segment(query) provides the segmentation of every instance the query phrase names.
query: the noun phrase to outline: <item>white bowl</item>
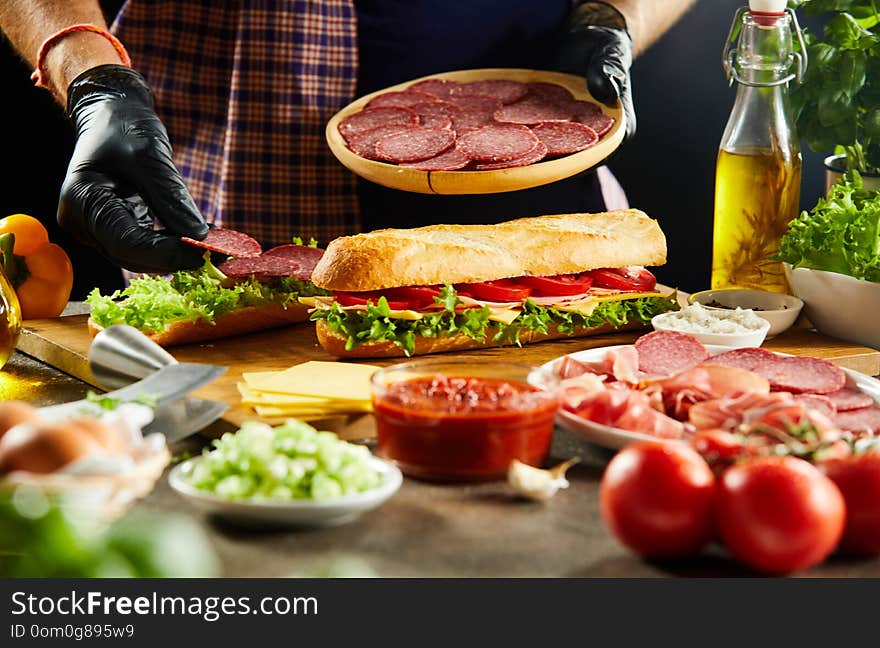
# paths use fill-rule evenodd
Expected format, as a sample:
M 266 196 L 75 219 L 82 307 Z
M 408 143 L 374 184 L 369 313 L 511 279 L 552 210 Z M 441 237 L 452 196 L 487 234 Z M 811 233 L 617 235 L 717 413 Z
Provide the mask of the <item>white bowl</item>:
M 797 297 L 784 294 L 758 290 L 742 289 L 716 289 L 695 293 L 689 296 L 688 303 L 699 303 L 706 308 L 719 310 L 734 309 L 738 307 L 745 309 L 753 309 L 756 315 L 770 322 L 770 328 L 767 334 L 767 338 L 777 336 L 792 326 L 801 312 L 804 302 Z M 707 306 L 713 302 L 720 304 L 723 308 Z
M 183 478 L 201 458 L 190 459 L 177 465 L 169 474 L 169 482 L 172 488 L 201 510 L 244 525 L 254 527 L 323 527 L 340 525 L 352 521 L 362 514 L 383 504 L 400 488 L 403 479 L 400 470 L 392 463 L 373 456 L 370 460 L 381 476 L 381 483 L 375 488 L 364 492 L 326 500 L 302 500 L 296 499 L 283 502 L 259 502 L 226 499 L 192 486 Z
M 673 324 L 666 321 L 673 312 L 660 314 L 652 318 L 652 324 L 655 330 L 682 332 L 692 336 L 705 345 L 717 345 L 731 348 L 760 347 L 764 340 L 771 326 L 769 322 L 764 320 L 760 329 L 751 332 L 740 334 L 702 333 L 695 333 L 688 331 L 682 331 Z
M 805 314 L 813 325 L 823 334 L 880 349 L 880 284 L 832 272 L 802 268 L 791 269 L 786 263 L 785 269 L 795 294 L 805 302 Z

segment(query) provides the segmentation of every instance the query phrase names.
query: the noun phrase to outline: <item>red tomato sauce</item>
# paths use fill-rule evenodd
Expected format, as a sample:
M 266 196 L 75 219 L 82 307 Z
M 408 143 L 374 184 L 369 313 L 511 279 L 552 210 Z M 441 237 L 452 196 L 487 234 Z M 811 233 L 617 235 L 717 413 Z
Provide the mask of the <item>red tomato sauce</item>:
M 391 384 L 384 393 L 374 398 L 379 453 L 397 462 L 405 474 L 417 477 L 447 481 L 488 480 L 504 477 L 513 458 L 539 467 L 549 451 L 558 403 L 557 395 L 526 384 L 495 379 L 435 376 L 410 379 Z

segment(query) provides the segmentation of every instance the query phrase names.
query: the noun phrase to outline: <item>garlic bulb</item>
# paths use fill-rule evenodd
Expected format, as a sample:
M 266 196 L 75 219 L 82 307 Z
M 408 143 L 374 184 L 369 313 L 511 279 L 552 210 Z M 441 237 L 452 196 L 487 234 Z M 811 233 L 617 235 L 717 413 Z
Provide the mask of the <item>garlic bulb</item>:
M 547 501 L 560 489 L 568 488 L 570 482 L 564 477 L 567 470 L 579 461 L 579 458 L 574 458 L 547 470 L 534 467 L 515 460 L 510 464 L 508 472 L 508 484 L 517 494 L 535 501 Z

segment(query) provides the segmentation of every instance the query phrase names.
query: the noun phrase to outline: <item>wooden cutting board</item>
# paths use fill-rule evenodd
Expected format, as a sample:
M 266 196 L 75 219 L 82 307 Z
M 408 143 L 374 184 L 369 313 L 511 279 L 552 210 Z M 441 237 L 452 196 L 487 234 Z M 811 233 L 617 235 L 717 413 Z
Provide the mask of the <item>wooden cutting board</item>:
M 170 348 L 170 352 L 181 362 L 193 362 L 227 366 L 229 370 L 213 383 L 196 392 L 195 396 L 230 403 L 224 418 L 229 424 L 238 425 L 246 419 L 258 418 L 250 408 L 241 404 L 236 385 L 244 371 L 279 370 L 309 360 L 335 360 L 318 345 L 312 325 L 305 324 L 206 343 Z M 19 350 L 90 384 L 97 386 L 90 372 L 87 359 L 90 340 L 86 324 L 87 315 L 76 315 L 52 319 L 26 321 L 18 346 Z M 774 351 L 825 358 L 841 366 L 873 376 L 880 374 L 880 351 L 825 337 L 807 329 L 792 329 L 778 337 L 767 341 L 764 347 Z M 458 356 L 472 358 L 476 361 L 492 358 L 539 365 L 562 355 L 589 348 L 634 342 L 637 333 L 620 333 L 584 338 L 546 342 L 518 348 L 510 347 L 463 352 Z M 352 421 L 345 421 L 346 436 L 370 436 L 372 432 L 372 417 L 362 417 L 367 422 L 350 430 Z M 384 366 L 400 360 L 365 360 L 364 362 Z

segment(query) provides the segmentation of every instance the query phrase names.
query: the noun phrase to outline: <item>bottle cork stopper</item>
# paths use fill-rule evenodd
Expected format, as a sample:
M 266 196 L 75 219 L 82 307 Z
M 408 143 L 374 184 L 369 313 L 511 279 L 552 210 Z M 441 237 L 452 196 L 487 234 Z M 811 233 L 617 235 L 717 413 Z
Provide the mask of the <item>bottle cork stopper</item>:
M 783 14 L 787 6 L 787 0 L 750 0 L 749 4 L 751 12 L 774 14 Z

